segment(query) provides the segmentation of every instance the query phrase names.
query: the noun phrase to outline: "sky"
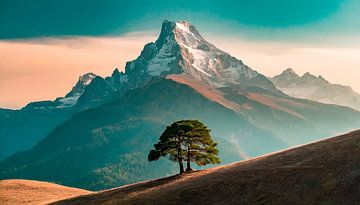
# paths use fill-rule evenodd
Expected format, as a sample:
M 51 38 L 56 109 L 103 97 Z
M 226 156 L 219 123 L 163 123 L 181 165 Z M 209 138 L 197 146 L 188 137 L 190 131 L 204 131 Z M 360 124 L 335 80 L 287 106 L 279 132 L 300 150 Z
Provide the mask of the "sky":
M 191 22 L 207 40 L 223 50 L 242 60 L 252 68 L 268 76 L 272 76 L 290 67 L 300 74 L 307 72 L 322 76 L 332 82 L 352 86 L 355 91 L 360 92 L 360 16 L 360 1 L 356 0 L 209 0 L 190 1 L 186 0 L 130 0 L 110 0 L 104 1 L 86 0 L 0 0 L 0 107 L 11 108 L 20 108 L 31 101 L 48 100 L 65 95 L 76 82 L 81 73 L 93 72 L 102 76 L 108 76 L 116 67 L 123 71 L 125 62 L 137 58 L 145 43 L 156 40 L 163 20 L 185 20 Z

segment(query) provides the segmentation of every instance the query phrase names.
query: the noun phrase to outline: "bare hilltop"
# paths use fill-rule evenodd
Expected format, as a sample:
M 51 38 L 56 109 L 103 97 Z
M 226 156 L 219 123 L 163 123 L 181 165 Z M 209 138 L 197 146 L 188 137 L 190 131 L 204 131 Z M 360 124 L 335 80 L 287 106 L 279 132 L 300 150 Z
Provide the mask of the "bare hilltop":
M 12 180 L 0 180 L 0 205 L 37 205 L 46 204 L 63 199 L 77 196 L 92 193 L 92 192 L 80 189 L 63 186 L 57 184 L 45 182 L 30 180 L 10 179 Z

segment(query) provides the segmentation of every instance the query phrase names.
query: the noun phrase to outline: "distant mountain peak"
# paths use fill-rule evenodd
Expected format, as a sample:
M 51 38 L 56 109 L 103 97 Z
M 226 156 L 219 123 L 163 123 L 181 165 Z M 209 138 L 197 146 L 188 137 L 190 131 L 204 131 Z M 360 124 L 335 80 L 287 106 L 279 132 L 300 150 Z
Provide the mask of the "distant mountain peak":
M 291 68 L 288 68 L 282 72 L 281 75 L 289 75 L 298 76 L 296 72 Z
M 119 73 L 121 72 L 117 69 L 119 68 L 115 68 L 112 75 L 114 75 L 115 73 Z
M 124 72 L 123 71 L 119 71 L 118 68 L 115 68 L 111 76 L 113 78 L 120 78 L 118 77 L 124 75 Z
M 85 85 L 89 85 L 91 82 L 97 75 L 96 75 L 92 73 L 87 73 L 81 76 L 79 76 L 79 81 L 83 83 Z
M 281 73 L 282 74 L 277 75 L 272 78 L 273 83 L 279 87 L 281 87 L 293 84 L 297 82 L 301 77 L 291 68 L 288 68 Z
M 309 72 L 307 72 L 303 74 L 302 78 L 317 78 L 317 77 L 313 75 Z
M 306 72 L 301 78 L 304 83 L 313 84 L 329 84 L 329 82 L 320 75 L 318 77 L 314 75 L 309 72 Z
M 280 75 L 287 78 L 296 79 L 300 77 L 292 68 L 287 68 L 287 69 L 283 71 Z
M 65 97 L 77 97 L 81 95 L 84 91 L 85 87 L 87 87 L 93 80 L 93 79 L 98 76 L 92 73 L 87 73 L 85 74 L 79 77 L 79 78 L 76 84 L 72 89 Z
M 308 99 L 325 103 L 335 104 L 339 105 L 348 106 L 358 110 L 360 110 L 360 95 L 354 91 L 350 86 L 339 85 L 330 83 L 321 75 L 317 76 L 314 75 L 309 72 L 304 73 L 301 77 L 296 74 L 292 69 L 286 69 L 279 75 L 273 77 L 272 81 L 277 87 L 279 89 L 285 93 L 293 97 L 302 98 Z

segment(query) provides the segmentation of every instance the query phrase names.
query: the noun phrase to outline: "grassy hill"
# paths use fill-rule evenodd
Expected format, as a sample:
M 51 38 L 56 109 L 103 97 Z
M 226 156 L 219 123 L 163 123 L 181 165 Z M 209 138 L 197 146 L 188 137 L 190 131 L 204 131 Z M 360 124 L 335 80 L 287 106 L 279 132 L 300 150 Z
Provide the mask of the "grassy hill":
M 360 182 L 360 130 L 347 134 L 259 157 L 227 165 L 196 172 L 181 176 L 175 176 L 128 185 L 110 190 L 66 200 L 60 201 L 54 204 L 143 204 L 359 204 Z
M 63 199 L 77 196 L 92 193 L 92 192 L 80 189 L 72 188 L 59 185 L 51 183 L 29 180 L 11 179 L 13 180 L 0 180 L 0 205 L 35 205 L 46 204 Z

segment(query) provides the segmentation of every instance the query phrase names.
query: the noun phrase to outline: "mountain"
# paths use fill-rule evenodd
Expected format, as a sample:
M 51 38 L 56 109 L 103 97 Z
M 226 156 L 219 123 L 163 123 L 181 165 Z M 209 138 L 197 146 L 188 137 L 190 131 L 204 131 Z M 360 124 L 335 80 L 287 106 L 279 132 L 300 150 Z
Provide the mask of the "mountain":
M 358 146 L 360 142 L 360 130 L 347 134 L 302 146 L 227 165 L 200 171 L 180 176 L 178 175 L 129 185 L 89 195 L 64 200 L 54 203 L 59 205 L 64 204 L 110 204 L 201 204 L 358 204 L 358 195 L 360 187 L 360 177 L 359 168 L 360 152 Z
M 121 72 L 116 68 L 113 72 L 111 76 L 103 78 L 99 76 L 95 76 L 91 82 L 86 87 L 86 89 L 83 89 L 83 93 L 79 97 L 76 104 L 71 108 L 71 112 L 76 113 L 88 109 L 96 107 L 111 101 L 120 97 L 128 91 L 129 89 L 124 82 L 126 81 L 125 73 Z
M 18 151 L 22 151 L 32 147 L 47 135 L 59 124 L 63 122 L 71 116 L 72 112 L 71 108 L 76 104 L 79 97 L 96 75 L 90 73 L 80 76 L 78 81 L 72 90 L 64 97 L 60 97 L 53 101 L 47 101 L 31 102 L 20 110 L 0 109 L 0 160 L 5 158 Z
M 74 87 L 72 89 L 65 97 L 66 98 L 73 97 L 77 97 L 82 95 L 85 89 L 93 80 L 93 79 L 97 77 L 98 76 L 92 73 L 87 73 L 81 76 L 80 76 L 78 81 Z
M 18 204 L 25 205 L 32 205 L 36 204 L 39 205 L 44 204 L 48 204 L 56 201 L 74 197 L 87 194 L 91 194 L 92 192 L 84 190 L 68 187 L 63 186 L 51 183 L 38 181 L 13 179 L 14 180 L 4 180 L 0 181 L 0 201 L 2 205 L 14 205 Z
M 271 82 L 264 76 L 248 67 L 241 61 L 222 51 L 206 41 L 200 34 L 193 25 L 184 21 L 176 22 L 164 21 L 159 38 L 153 43 L 147 44 L 139 57 L 135 60 L 127 63 L 125 70 L 132 82 L 136 82 L 136 78 L 143 75 L 152 76 L 166 76 L 172 74 L 182 74 L 191 76 L 197 80 L 204 82 L 214 87 L 232 87 L 237 88 L 240 86 L 254 86 L 275 92 L 278 92 Z
M 268 78 L 248 67 L 241 61 L 218 49 L 203 38 L 192 24 L 185 22 L 174 22 L 164 21 L 158 39 L 153 43 L 146 44 L 138 57 L 125 65 L 125 72 L 120 72 L 116 69 L 110 77 L 95 77 L 71 109 L 75 113 L 72 117 L 56 127 L 50 134 L 30 150 L 15 154 L 0 163 L 0 179 L 21 178 L 53 181 L 65 185 L 97 190 L 148 179 L 170 175 L 177 172 L 177 167 L 166 160 L 162 160 L 156 163 L 147 163 L 147 154 L 166 126 L 174 121 L 182 119 L 197 119 L 203 121 L 212 131 L 213 138 L 218 142 L 223 163 L 228 163 L 312 141 L 357 128 L 360 123 L 360 113 L 347 107 L 324 104 L 308 100 L 292 98 L 278 90 Z
M 279 75 L 275 76 L 271 79 L 278 89 L 289 95 L 293 97 L 308 99 L 324 103 L 341 105 L 350 107 L 357 110 L 360 110 L 360 94 L 356 93 L 350 86 L 346 86 L 337 84 L 333 84 L 324 79 L 321 75 L 317 77 L 309 73 L 306 73 L 302 76 L 300 76 L 291 69 L 287 69 Z
M 119 99 L 99 107 L 75 114 L 72 118 L 56 128 L 43 140 L 30 150 L 18 153 L 0 163 L 1 178 L 24 178 L 51 181 L 77 187 L 85 187 L 92 190 L 107 188 L 121 184 L 177 173 L 177 167 L 164 160 L 158 163 L 151 164 L 147 162 L 147 153 L 167 125 L 178 119 L 199 119 L 205 122 L 213 131 L 214 138 L 219 142 L 224 162 L 229 162 L 250 156 L 254 156 L 287 147 L 286 143 L 281 140 L 268 131 L 258 128 L 251 124 L 242 116 L 216 103 L 210 101 L 191 88 L 173 81 L 159 78 L 151 80 L 145 87 L 132 90 Z M 242 141 L 241 145 L 236 144 L 237 141 Z
M 94 83 L 91 83 L 80 98 L 74 109 L 83 110 L 86 108 L 92 108 L 120 97 L 128 91 L 137 87 L 145 85 L 152 77 L 157 76 L 165 77 L 174 74 L 181 74 L 188 78 L 192 78 L 205 83 L 209 86 L 217 88 L 226 87 L 230 87 L 238 89 L 243 89 L 247 86 L 254 86 L 262 88 L 278 94 L 280 93 L 271 82 L 263 75 L 253 70 L 247 66 L 241 61 L 222 51 L 206 41 L 200 34 L 193 25 L 185 21 L 177 22 L 172 22 L 165 20 L 162 25 L 161 31 L 157 40 L 146 45 L 137 59 L 126 63 L 125 69 L 125 73 L 120 72 L 116 69 L 110 77 L 105 78 L 97 78 Z

